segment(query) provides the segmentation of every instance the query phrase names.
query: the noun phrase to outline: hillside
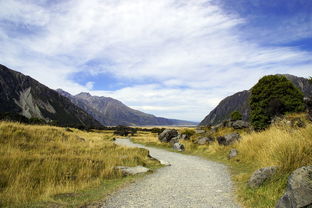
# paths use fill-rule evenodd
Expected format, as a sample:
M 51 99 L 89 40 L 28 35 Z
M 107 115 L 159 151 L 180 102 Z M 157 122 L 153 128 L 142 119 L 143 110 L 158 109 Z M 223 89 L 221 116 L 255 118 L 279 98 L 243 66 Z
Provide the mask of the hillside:
M 91 116 L 102 124 L 111 126 L 118 125 L 134 126 L 154 125 L 195 125 L 198 123 L 186 121 L 180 120 L 170 119 L 159 117 L 136 110 L 132 109 L 121 102 L 115 99 L 109 97 L 99 96 L 93 96 L 88 93 L 83 92 L 74 96 L 58 88 L 57 92 L 66 97 L 70 99 L 73 103 L 81 108 L 90 114 Z
M 53 90 L 47 87 L 30 77 L 10 69 L 0 64 L 0 114 L 9 113 L 12 115 L 21 115 L 29 119 L 32 118 L 36 118 L 44 120 L 47 122 L 52 122 L 55 124 L 63 126 L 88 127 L 97 127 L 102 125 L 90 116 L 84 111 L 75 105 L 72 104 L 67 98 L 62 96 Z
M 243 117 L 243 120 L 248 120 L 249 118 L 250 109 L 248 101 L 250 96 L 250 90 L 246 90 L 234 94 L 225 98 L 201 121 L 199 125 L 215 125 L 225 120 L 230 118 L 230 114 L 234 111 L 238 111 L 242 113 Z M 299 89 L 303 92 L 305 97 L 312 97 L 312 86 L 307 78 L 299 77 L 293 75 L 285 74 L 287 75 L 282 75 L 284 76 L 289 80 Z

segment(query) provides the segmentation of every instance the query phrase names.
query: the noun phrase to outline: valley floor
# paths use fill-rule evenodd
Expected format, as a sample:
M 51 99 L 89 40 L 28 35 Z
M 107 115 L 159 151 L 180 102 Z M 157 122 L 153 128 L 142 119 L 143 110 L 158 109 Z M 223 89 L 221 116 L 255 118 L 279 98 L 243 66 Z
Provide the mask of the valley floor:
M 120 145 L 145 148 L 149 150 L 151 156 L 161 160 L 169 162 L 171 166 L 159 169 L 153 174 L 147 176 L 112 195 L 102 207 L 106 207 L 110 208 L 117 207 L 155 207 L 159 208 L 164 207 L 200 207 L 211 208 L 213 207 L 236 208 L 240 207 L 233 201 L 233 190 L 229 173 L 226 166 L 194 156 L 186 155 L 168 151 L 161 149 L 149 147 L 133 143 L 126 139 L 117 139 L 116 143 Z

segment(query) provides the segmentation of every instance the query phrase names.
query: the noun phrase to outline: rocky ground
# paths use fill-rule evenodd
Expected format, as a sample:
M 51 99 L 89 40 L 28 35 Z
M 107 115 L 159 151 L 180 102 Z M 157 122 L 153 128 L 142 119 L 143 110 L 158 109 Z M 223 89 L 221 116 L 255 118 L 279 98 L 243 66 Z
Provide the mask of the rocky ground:
M 142 208 L 155 207 L 159 208 L 190 207 L 195 208 L 199 207 L 206 208 L 236 208 L 241 207 L 233 200 L 233 188 L 230 179 L 229 173 L 225 165 L 214 162 L 205 160 L 199 157 L 186 155 L 155 148 L 147 147 L 142 145 L 134 144 L 128 140 L 124 139 L 117 139 L 116 143 L 120 145 L 132 146 L 145 148 L 149 150 L 151 156 L 160 160 L 169 162 L 172 165 L 159 169 L 154 173 L 143 178 L 112 195 L 102 206 L 110 208 L 129 208 L 138 207 Z

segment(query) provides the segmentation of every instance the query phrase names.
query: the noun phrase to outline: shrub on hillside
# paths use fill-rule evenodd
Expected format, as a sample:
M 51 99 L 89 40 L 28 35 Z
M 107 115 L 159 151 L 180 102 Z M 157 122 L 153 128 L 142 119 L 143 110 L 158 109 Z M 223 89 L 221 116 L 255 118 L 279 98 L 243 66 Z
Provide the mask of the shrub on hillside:
M 251 90 L 250 104 L 251 110 L 251 122 L 256 130 L 261 130 L 266 128 L 270 124 L 272 119 L 276 116 L 282 115 L 288 112 L 302 112 L 305 108 L 303 100 L 303 93 L 292 84 L 286 77 L 278 75 L 270 75 L 262 78 L 259 81 Z
M 232 121 L 241 120 L 242 118 L 242 114 L 238 111 L 233 111 L 231 114 L 231 119 Z
M 153 133 L 157 133 L 158 134 L 162 133 L 165 129 L 166 128 L 152 128 L 150 131 Z

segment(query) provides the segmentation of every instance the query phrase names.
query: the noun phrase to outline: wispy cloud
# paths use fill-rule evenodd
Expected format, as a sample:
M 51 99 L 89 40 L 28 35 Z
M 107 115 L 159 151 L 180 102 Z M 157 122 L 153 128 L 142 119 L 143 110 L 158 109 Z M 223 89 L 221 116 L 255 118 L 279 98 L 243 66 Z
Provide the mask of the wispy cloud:
M 156 1 L 140 0 L 104 0 L 57 1 L 47 6 L 46 1 L 28 1 L 0 0 L 0 44 L 6 49 L 0 51 L 0 61 L 12 68 L 27 73 L 52 88 L 62 88 L 73 93 L 88 91 L 93 94 L 114 97 L 137 109 L 163 116 L 199 121 L 225 96 L 237 91 L 250 88 L 262 75 L 274 73 L 292 73 L 297 75 L 306 76 L 310 73 L 312 59 L 311 53 L 291 47 L 263 46 L 259 41 L 249 40 L 237 29 L 247 24 L 246 18 L 228 13 L 212 0 L 160 0 Z M 125 87 L 112 91 L 102 88 L 96 88 L 99 81 L 94 81 L 91 77 L 100 77 L 109 74 L 117 82 L 130 83 Z M 74 75 L 81 72 L 88 73 L 91 78 L 81 85 L 73 79 Z

